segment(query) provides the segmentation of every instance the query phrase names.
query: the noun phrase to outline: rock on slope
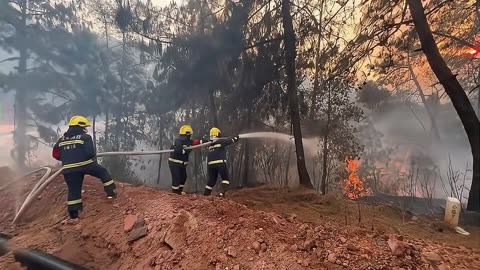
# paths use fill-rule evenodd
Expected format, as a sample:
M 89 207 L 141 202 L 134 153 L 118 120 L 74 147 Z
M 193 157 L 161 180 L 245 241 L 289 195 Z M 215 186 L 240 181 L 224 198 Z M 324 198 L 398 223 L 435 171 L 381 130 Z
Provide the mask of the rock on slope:
M 253 210 L 227 199 L 191 195 L 179 196 L 150 188 L 121 185 L 118 198 L 113 204 L 106 201 L 99 181 L 87 177 L 84 186 L 85 211 L 80 221 L 74 225 L 66 223 L 64 186 L 60 177 L 42 196 L 28 214 L 27 219 L 32 221 L 19 226 L 6 228 L 5 222 L 1 222 L 3 229 L 15 234 L 10 244 L 11 248 L 28 247 L 41 249 L 91 269 L 309 269 L 470 269 L 480 269 L 480 254 L 475 250 L 443 246 L 423 241 L 380 234 L 356 227 L 342 227 L 327 223 L 316 227 L 298 222 L 293 217 L 285 218 L 276 214 Z M 0 258 L 0 269 L 13 269 L 11 255 Z M 0 203 L 9 204 L 3 200 L 0 193 Z

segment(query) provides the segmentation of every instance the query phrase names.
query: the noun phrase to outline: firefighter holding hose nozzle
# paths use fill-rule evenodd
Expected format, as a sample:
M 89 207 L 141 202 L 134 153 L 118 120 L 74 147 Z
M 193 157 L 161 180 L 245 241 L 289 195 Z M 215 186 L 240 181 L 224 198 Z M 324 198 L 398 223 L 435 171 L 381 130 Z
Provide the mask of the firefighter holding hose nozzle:
M 70 120 L 68 129 L 55 145 L 52 152 L 52 156 L 56 159 L 62 162 L 64 178 L 68 188 L 68 197 L 67 202 L 69 215 L 71 219 L 77 219 L 79 214 L 83 208 L 81 195 L 83 182 L 85 174 L 90 175 L 100 179 L 103 184 L 108 200 L 116 198 L 115 185 L 109 172 L 103 167 L 96 162 L 96 153 L 93 141 L 91 136 L 87 134 L 86 127 L 91 125 L 89 120 L 82 116 L 73 116 Z
M 220 196 L 224 197 L 230 183 L 229 180 L 229 175 L 227 165 L 227 156 L 226 147 L 238 141 L 240 136 L 235 136 L 227 138 L 220 138 L 221 132 L 219 128 L 213 127 L 210 131 L 210 141 L 214 142 L 209 146 L 207 160 L 208 176 L 208 180 L 207 184 L 205 188 L 204 195 L 207 196 L 211 195 L 213 188 L 217 182 L 218 174 L 222 179 L 222 184 Z
M 171 148 L 171 149 L 175 150 L 170 154 L 169 161 L 169 167 L 172 177 L 172 192 L 179 194 L 184 194 L 183 189 L 186 182 L 187 176 L 186 166 L 188 162 L 190 150 L 184 148 L 204 143 L 204 140 L 192 140 L 191 136 L 193 133 L 193 128 L 189 125 L 183 125 L 179 131 L 179 136 L 175 139 L 174 143 Z

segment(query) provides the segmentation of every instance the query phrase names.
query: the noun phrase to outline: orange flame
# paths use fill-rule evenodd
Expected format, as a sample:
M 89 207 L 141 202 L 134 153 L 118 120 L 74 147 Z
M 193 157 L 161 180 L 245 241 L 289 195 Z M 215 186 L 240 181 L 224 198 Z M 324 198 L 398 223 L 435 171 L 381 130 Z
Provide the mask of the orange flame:
M 371 194 L 371 190 L 364 187 L 364 181 L 358 176 L 357 171 L 360 165 L 360 161 L 356 159 L 351 159 L 347 156 L 345 160 L 347 167 L 346 165 L 346 169 L 349 174 L 348 179 L 346 179 L 343 189 L 343 194 L 350 199 L 355 199 L 361 197 L 366 196 Z

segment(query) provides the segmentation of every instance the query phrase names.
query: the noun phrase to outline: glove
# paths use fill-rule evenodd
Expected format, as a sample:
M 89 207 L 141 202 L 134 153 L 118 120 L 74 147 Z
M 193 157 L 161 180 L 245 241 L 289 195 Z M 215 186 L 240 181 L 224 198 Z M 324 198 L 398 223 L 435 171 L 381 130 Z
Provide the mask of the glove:
M 235 136 L 233 136 L 232 139 L 235 143 L 236 142 L 239 140 L 239 136 L 237 135 Z

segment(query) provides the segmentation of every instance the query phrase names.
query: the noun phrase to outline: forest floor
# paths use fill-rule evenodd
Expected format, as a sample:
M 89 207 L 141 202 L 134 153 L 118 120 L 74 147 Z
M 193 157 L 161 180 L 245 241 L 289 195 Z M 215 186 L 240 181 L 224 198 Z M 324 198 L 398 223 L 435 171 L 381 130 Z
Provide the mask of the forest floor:
M 409 216 L 404 220 L 399 210 L 389 205 L 367 205 L 330 196 L 322 196 L 307 190 L 289 190 L 264 187 L 248 188 L 229 192 L 226 199 L 196 195 L 178 195 L 148 187 L 136 187 L 126 184 L 118 184 L 118 197 L 115 202 L 107 202 L 99 180 L 87 177 L 84 183 L 84 211 L 80 220 L 73 224 L 67 222 L 65 199 L 66 193 L 63 178 L 59 177 L 44 191 L 18 225 L 11 225 L 15 206 L 19 204 L 12 195 L 14 187 L 0 190 L 0 203 L 3 209 L 0 215 L 0 230 L 14 237 L 9 242 L 9 249 L 36 248 L 91 269 L 284 269 L 292 270 L 299 269 L 480 269 L 480 227 L 463 227 L 472 234 L 465 237 L 441 226 L 439 222 L 423 216 Z M 21 269 L 10 253 L 0 257 L 0 269 Z M 31 179 L 14 189 L 23 197 L 32 183 Z M 358 220 L 358 205 L 363 218 Z

